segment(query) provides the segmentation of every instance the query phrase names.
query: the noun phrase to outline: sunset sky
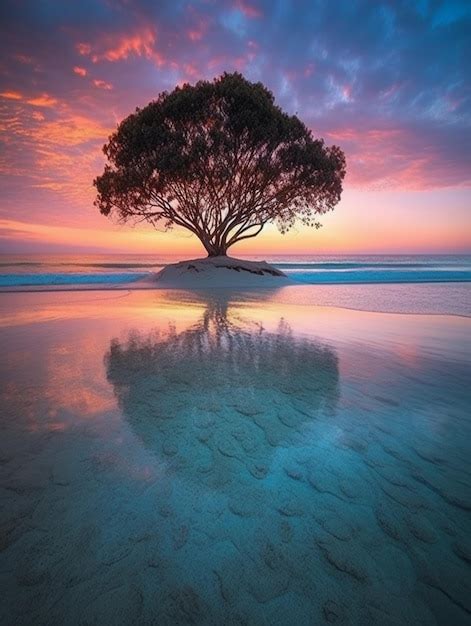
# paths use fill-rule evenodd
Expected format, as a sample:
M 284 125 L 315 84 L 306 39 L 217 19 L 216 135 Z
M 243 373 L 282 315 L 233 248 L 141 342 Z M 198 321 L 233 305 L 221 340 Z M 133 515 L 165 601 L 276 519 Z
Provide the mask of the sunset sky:
M 274 228 L 232 250 L 242 253 L 372 253 L 471 252 L 471 95 L 469 82 L 471 51 L 471 6 L 468 0 L 441 2 L 437 0 L 395 1 L 236 0 L 160 1 L 150 0 L 2 1 L 0 11 L 0 251 L 5 252 L 127 252 L 191 254 L 203 252 L 199 242 L 184 232 L 161 233 L 141 227 L 118 226 L 99 214 L 94 205 L 93 180 L 103 169 L 102 146 L 120 119 L 176 85 L 237 70 L 253 81 L 263 81 L 274 93 L 278 104 L 291 113 L 297 113 L 318 137 L 341 146 L 346 154 L 348 171 L 342 200 L 333 213 L 324 217 L 321 231 L 299 228 L 282 237 Z

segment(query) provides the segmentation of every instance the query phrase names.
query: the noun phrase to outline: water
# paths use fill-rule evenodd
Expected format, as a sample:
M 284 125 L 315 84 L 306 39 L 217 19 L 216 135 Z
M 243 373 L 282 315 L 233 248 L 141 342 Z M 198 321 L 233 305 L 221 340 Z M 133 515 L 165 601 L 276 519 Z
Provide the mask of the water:
M 310 256 L 280 255 L 264 258 L 289 274 L 291 278 L 302 283 L 315 284 L 419 283 L 444 282 L 471 282 L 471 255 L 422 255 L 340 256 L 324 255 Z M 27 287 L 57 285 L 112 284 L 127 283 L 145 278 L 151 273 L 159 271 L 164 265 L 180 259 L 160 256 L 140 255 L 52 255 L 46 256 L 42 255 L 0 255 L 0 287 Z
M 318 287 L 303 286 L 264 294 L 209 295 L 159 291 L 2 294 L 0 298 L 1 386 L 0 580 L 2 624 L 331 624 L 468 625 L 471 611 L 470 561 L 471 465 L 470 373 L 471 319 L 457 316 L 377 313 L 309 305 Z

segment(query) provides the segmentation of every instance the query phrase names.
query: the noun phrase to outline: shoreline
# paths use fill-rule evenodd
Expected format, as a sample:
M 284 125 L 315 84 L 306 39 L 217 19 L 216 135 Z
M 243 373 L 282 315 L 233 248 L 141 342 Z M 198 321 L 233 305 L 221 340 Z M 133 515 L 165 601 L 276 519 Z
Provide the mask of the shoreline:
M 471 302 L 468 310 L 435 310 L 423 304 L 401 309 L 394 300 L 397 293 L 387 293 L 383 290 L 380 300 L 351 302 L 354 296 L 365 295 L 365 289 L 359 291 L 360 286 L 369 291 L 375 291 L 376 284 L 317 284 L 297 283 L 274 287 L 269 286 L 220 288 L 211 290 L 207 288 L 196 289 L 161 287 L 155 288 L 152 284 L 130 289 L 129 285 L 75 285 L 39 286 L 32 289 L 19 288 L 0 289 L 0 296 L 26 296 L 30 294 L 83 294 L 87 293 L 109 295 L 116 293 L 125 298 L 137 294 L 143 295 L 151 292 L 161 295 L 172 294 L 171 300 L 187 303 L 215 300 L 226 300 L 232 304 L 257 305 L 263 307 L 264 303 L 292 306 L 341 309 L 356 312 L 395 315 L 420 316 L 435 316 L 471 319 Z M 389 283 L 382 286 L 395 292 L 399 289 L 409 287 L 441 288 L 445 290 L 458 286 L 464 287 L 468 283 Z M 406 293 L 400 303 L 407 302 Z
M 210 286 L 206 285 L 198 286 L 170 286 L 166 284 L 161 284 L 154 280 L 150 281 L 140 279 L 135 281 L 119 283 L 102 282 L 55 284 L 36 284 L 22 285 L 0 286 L 0 293 L 15 293 L 61 291 L 104 291 L 125 290 L 129 291 L 150 290 L 177 290 L 201 292 L 213 289 L 217 291 L 236 291 L 240 289 L 251 291 L 262 289 L 274 290 L 289 287 L 320 287 L 324 286 L 333 287 L 365 286 L 424 285 L 470 285 L 471 278 L 467 280 L 438 280 L 378 281 L 348 281 L 343 282 L 337 281 L 308 282 L 291 279 L 281 285 L 271 284 L 252 285 Z

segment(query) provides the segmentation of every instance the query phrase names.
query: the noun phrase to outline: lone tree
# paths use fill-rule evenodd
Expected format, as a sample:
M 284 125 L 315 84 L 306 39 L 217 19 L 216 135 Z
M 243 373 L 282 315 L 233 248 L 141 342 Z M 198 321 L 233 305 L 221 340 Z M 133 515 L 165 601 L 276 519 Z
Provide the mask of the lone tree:
M 200 239 L 209 256 L 226 255 L 228 248 L 239 241 L 257 236 L 268 222 L 275 222 L 282 233 L 288 231 L 297 220 L 306 225 L 320 227 L 316 216 L 334 208 L 340 198 L 346 168 L 344 153 L 337 146 L 327 147 L 322 140 L 314 139 L 309 129 L 295 116 L 289 116 L 274 104 L 274 96 L 260 83 L 250 83 L 240 73 L 225 74 L 211 82 L 201 81 L 194 86 L 188 84 L 160 94 L 158 98 L 122 121 L 103 149 L 108 161 L 103 174 L 93 181 L 98 193 L 95 204 L 103 215 L 116 215 L 120 221 L 144 221 L 166 230 L 176 226 L 186 228 Z

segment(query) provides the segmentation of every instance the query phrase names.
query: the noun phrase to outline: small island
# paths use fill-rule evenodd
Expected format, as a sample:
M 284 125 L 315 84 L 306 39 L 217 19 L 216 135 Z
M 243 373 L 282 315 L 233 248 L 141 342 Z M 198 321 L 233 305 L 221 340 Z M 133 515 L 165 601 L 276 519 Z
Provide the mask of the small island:
M 153 280 L 159 287 L 180 288 L 206 288 L 211 289 L 229 287 L 277 287 L 293 283 L 285 273 L 264 261 L 249 261 L 230 257 L 226 255 L 190 260 L 168 265 L 159 272 Z

